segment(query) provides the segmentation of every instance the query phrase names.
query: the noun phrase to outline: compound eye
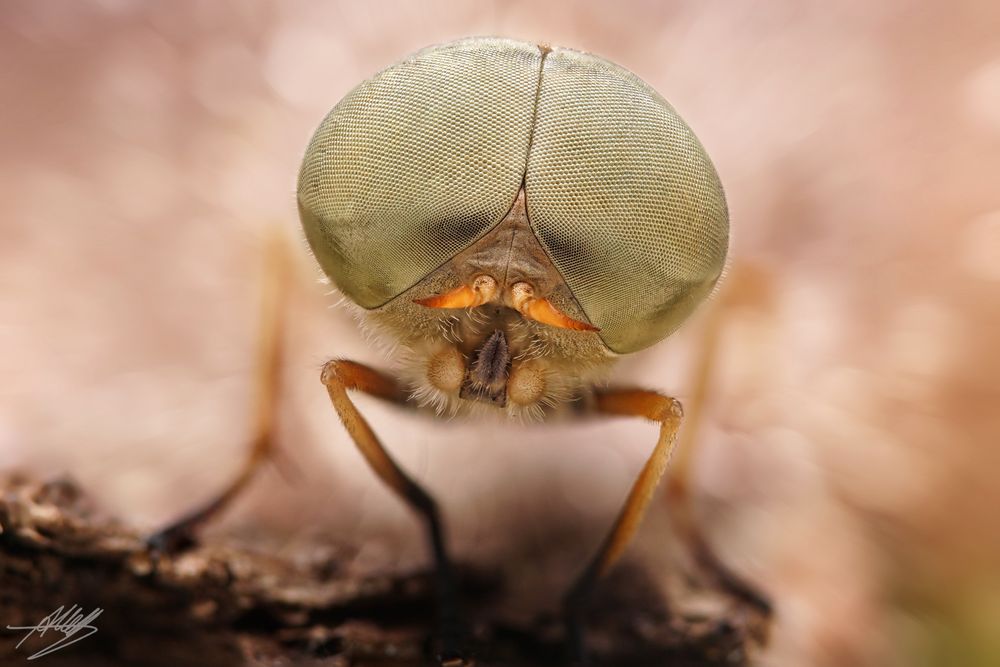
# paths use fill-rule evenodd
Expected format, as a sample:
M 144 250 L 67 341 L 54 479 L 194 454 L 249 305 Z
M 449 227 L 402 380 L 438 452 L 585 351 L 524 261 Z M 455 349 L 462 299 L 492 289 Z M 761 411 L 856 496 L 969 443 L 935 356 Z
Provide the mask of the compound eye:
M 673 331 L 713 287 L 722 272 L 728 245 L 728 211 L 718 175 L 697 138 L 669 104 L 634 74 L 598 57 L 566 49 L 542 49 L 533 44 L 500 39 L 470 39 L 425 49 L 353 89 L 327 116 L 310 142 L 300 174 L 298 193 L 300 216 L 309 242 L 320 265 L 345 295 L 364 308 L 378 308 L 401 294 L 497 226 L 524 185 L 529 224 L 598 334 L 610 350 L 625 354 L 653 344 Z M 529 316 L 547 318 L 543 302 L 536 302 Z
M 532 227 L 591 322 L 601 329 L 599 334 L 609 348 L 620 353 L 634 352 L 670 334 L 714 286 L 723 268 L 728 245 L 728 215 L 724 194 L 714 167 L 694 134 L 669 104 L 634 74 L 596 56 L 557 48 L 545 57 L 532 146 L 525 180 L 526 202 Z
M 389 68 L 352 90 L 327 116 L 311 140 L 300 172 L 298 194 L 300 214 L 309 244 L 323 269 L 352 301 L 366 308 L 377 308 L 406 290 L 497 224 L 507 212 L 518 193 L 525 168 L 542 54 L 536 45 L 501 39 L 474 39 L 428 48 Z

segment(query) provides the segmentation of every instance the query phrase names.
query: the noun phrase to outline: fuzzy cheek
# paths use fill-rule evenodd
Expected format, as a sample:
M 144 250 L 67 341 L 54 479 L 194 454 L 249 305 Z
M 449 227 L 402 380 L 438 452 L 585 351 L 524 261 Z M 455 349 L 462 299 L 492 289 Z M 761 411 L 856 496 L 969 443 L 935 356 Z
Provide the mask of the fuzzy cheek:
M 466 373 L 466 366 L 464 357 L 457 348 L 449 346 L 437 353 L 430 359 L 427 369 L 427 377 L 432 386 L 444 392 L 450 393 L 459 391 Z
M 508 399 L 515 404 L 524 406 L 536 403 L 542 398 L 546 388 L 545 372 L 539 364 L 529 361 L 518 365 L 513 368 L 507 384 Z

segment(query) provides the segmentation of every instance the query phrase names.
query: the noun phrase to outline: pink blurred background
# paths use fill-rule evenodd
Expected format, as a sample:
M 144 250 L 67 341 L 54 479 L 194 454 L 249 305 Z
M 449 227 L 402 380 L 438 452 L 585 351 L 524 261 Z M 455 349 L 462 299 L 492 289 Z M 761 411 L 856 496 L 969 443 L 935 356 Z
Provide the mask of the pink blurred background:
M 734 234 L 726 321 L 707 420 L 700 433 L 696 470 L 700 515 L 725 560 L 773 594 L 780 610 L 774 639 L 761 664 L 791 666 L 1000 665 L 1000 351 L 1000 5 L 994 2 L 658 2 L 332 3 L 240 1 L 4 2 L 0 14 L 0 466 L 75 476 L 111 511 L 151 528 L 206 498 L 234 472 L 248 433 L 262 238 L 267 226 L 281 226 L 298 243 L 301 270 L 290 298 L 281 439 L 300 474 L 291 486 L 270 469 L 214 530 L 223 533 L 252 527 L 283 536 L 320 529 L 357 548 L 361 559 L 403 567 L 424 557 L 417 526 L 366 469 L 330 408 L 317 378 L 321 362 L 336 355 L 387 366 L 322 284 L 300 240 L 293 197 L 299 161 L 312 131 L 331 106 L 361 80 L 419 47 L 467 35 L 498 34 L 591 50 L 635 71 L 674 104 L 706 145 L 728 191 Z M 606 527 L 654 440 L 651 426 L 627 421 L 502 429 L 409 416 L 363 398 L 358 401 L 399 458 L 436 492 L 451 522 L 452 543 L 461 559 L 506 566 L 524 590 L 537 583 L 544 562 L 565 560 L 565 585 Z M 669 341 L 621 364 L 615 378 L 687 397 L 690 362 L 702 338 L 703 314 Z M 631 557 L 658 563 L 669 540 L 664 499 L 654 510 Z

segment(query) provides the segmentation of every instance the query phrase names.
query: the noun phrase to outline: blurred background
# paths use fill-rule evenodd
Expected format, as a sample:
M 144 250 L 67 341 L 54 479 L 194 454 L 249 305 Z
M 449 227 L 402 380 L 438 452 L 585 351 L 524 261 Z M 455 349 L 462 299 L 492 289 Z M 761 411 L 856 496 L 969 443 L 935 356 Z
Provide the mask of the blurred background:
M 269 468 L 213 531 L 332 535 L 373 567 L 409 567 L 424 562 L 419 528 L 366 468 L 329 406 L 317 376 L 322 361 L 338 355 L 388 368 L 323 284 L 301 241 L 294 200 L 297 169 L 308 138 L 327 111 L 358 82 L 420 47 L 468 35 L 496 34 L 592 50 L 636 72 L 669 100 L 701 137 L 727 188 L 733 229 L 730 278 L 716 302 L 725 323 L 694 463 L 699 515 L 725 561 L 774 595 L 780 616 L 763 664 L 787 666 L 1000 665 L 1000 297 L 1000 5 L 994 2 L 588 2 L 398 3 L 69 1 L 3 2 L 0 21 L 0 468 L 73 475 L 112 512 L 151 529 L 210 496 L 236 470 L 249 432 L 263 237 L 275 225 L 295 241 L 301 270 L 289 295 L 280 442 L 298 472 L 292 485 Z M 358 402 L 399 458 L 439 496 L 459 558 L 508 568 L 515 591 L 543 583 L 550 607 L 606 529 L 656 436 L 649 424 L 615 421 L 501 429 L 409 416 L 361 397 Z M 614 379 L 689 397 L 691 364 L 704 338 L 704 312 L 670 340 L 620 364 Z M 656 563 L 670 543 L 663 497 L 646 523 L 631 558 Z

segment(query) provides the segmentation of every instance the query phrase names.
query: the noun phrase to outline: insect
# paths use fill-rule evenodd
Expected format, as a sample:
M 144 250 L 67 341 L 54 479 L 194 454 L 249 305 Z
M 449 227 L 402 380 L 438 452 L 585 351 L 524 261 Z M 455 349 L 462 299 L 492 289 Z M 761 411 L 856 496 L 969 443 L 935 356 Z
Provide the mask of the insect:
M 431 47 L 406 58 L 357 86 L 322 121 L 306 150 L 298 182 L 298 210 L 307 241 L 322 270 L 359 311 L 365 325 L 397 345 L 402 366 L 394 376 L 343 358 L 326 363 L 321 379 L 348 433 L 376 474 L 423 518 L 435 560 L 440 596 L 442 663 L 462 665 L 461 620 L 440 511 L 429 493 L 399 466 L 349 397 L 355 391 L 448 414 L 499 413 L 513 419 L 541 420 L 561 412 L 641 417 L 659 423 L 659 436 L 617 519 L 565 598 L 569 642 L 582 654 L 582 611 L 595 584 L 619 558 L 634 534 L 668 463 L 683 415 L 679 401 L 651 390 L 605 388 L 606 377 L 617 359 L 653 345 L 673 332 L 713 289 L 725 265 L 729 226 L 724 193 L 715 169 L 695 135 L 664 99 L 631 72 L 589 53 L 505 39 L 478 38 Z M 736 590 L 750 591 L 720 566 L 716 569 Z

